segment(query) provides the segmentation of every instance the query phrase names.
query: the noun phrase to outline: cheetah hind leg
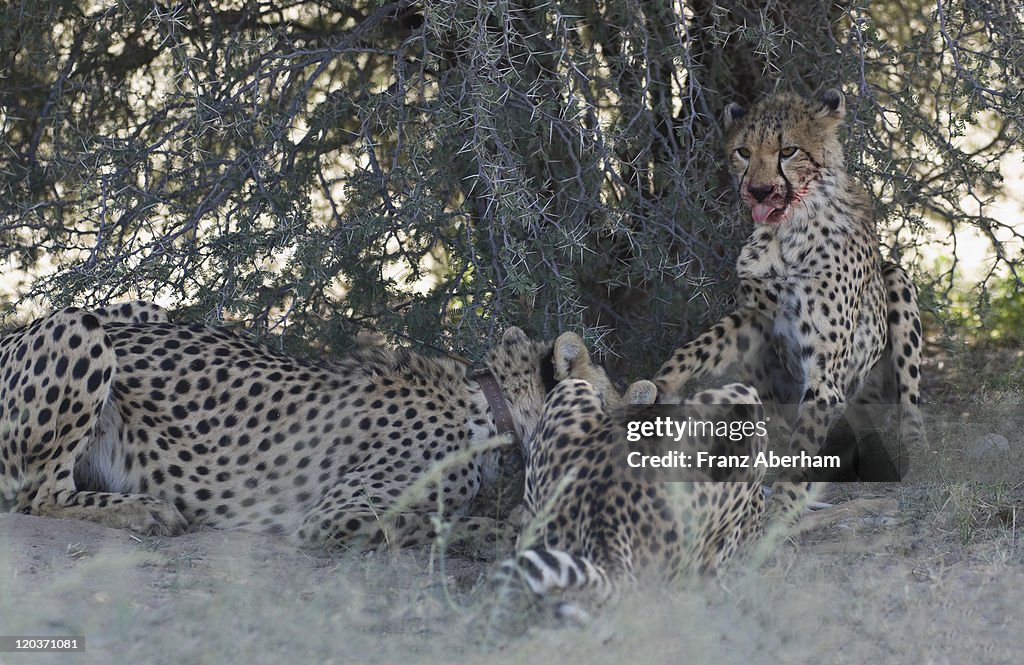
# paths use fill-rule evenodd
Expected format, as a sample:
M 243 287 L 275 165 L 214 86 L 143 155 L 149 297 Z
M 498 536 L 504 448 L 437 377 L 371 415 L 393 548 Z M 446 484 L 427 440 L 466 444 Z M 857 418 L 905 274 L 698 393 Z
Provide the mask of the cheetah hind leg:
M 9 441 L 22 442 L 20 450 L 30 450 L 31 454 L 7 458 L 7 483 L 14 483 L 14 512 L 61 518 L 90 520 L 108 526 L 157 535 L 171 535 L 183 532 L 188 525 L 176 507 L 148 495 L 130 493 L 126 480 L 115 480 L 121 419 L 109 395 L 116 367 L 116 358 L 97 316 L 79 309 L 69 307 L 35 323 L 11 337 L 0 351 L 0 366 L 12 376 L 7 385 L 30 385 L 41 376 L 48 376 L 49 390 L 35 390 L 33 399 L 20 403 L 20 412 L 4 413 L 3 404 L 9 403 L 4 386 L 0 386 L 0 423 L 7 423 Z M 70 369 L 50 368 L 55 356 L 37 351 L 49 348 L 79 350 L 80 356 Z M 36 355 L 36 360 L 27 365 L 19 359 Z M 34 415 L 31 421 L 19 416 L 26 412 Z M 55 410 L 56 403 L 71 405 Z M 18 391 L 23 401 L 26 393 Z M 15 454 L 20 448 L 9 448 Z
M 855 434 L 860 442 L 862 433 L 878 428 L 881 423 L 895 423 L 895 437 L 873 437 L 877 444 L 870 451 L 869 461 L 873 464 L 869 472 L 875 480 L 904 480 L 912 470 L 911 460 L 927 452 L 927 436 L 919 406 L 920 396 L 921 326 L 914 285 L 905 271 L 892 263 L 883 266 L 886 289 L 887 321 L 887 342 L 884 353 L 871 370 L 847 415 Z
M 900 407 L 899 416 L 901 444 L 905 449 L 916 452 L 924 449 L 927 445 L 925 428 L 920 410 L 921 353 L 923 344 L 922 328 L 916 288 L 909 276 L 902 268 L 887 262 L 883 267 L 887 296 L 888 355 L 896 397 L 895 401 Z
M 83 491 L 53 495 L 52 500 L 35 502 L 29 509 L 18 510 L 22 512 L 65 519 L 80 519 L 96 522 L 112 528 L 126 529 L 147 535 L 164 536 L 179 535 L 187 529 L 188 523 L 178 510 L 169 503 L 144 494 L 118 493 Z
M 895 403 L 898 407 L 899 440 L 895 449 L 886 452 L 893 463 L 898 478 L 905 477 L 908 471 L 910 454 L 921 451 L 926 446 L 926 432 L 920 412 L 920 360 L 922 341 L 922 331 L 915 287 L 905 270 L 894 264 L 887 263 L 882 266 L 886 289 L 888 339 L 885 353 L 871 371 L 849 414 L 856 433 L 883 419 L 875 411 L 884 404 Z M 861 498 L 817 511 L 801 518 L 801 530 L 813 529 L 848 521 L 851 517 L 873 526 L 893 525 L 898 509 L 895 500 Z M 863 416 L 857 417 L 865 405 L 868 409 Z

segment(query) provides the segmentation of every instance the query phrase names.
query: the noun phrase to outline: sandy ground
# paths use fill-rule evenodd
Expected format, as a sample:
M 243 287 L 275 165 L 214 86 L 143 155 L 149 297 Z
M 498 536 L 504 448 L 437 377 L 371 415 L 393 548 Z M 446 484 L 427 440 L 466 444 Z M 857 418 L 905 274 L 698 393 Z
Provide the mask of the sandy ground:
M 1018 663 L 1024 650 L 1024 562 L 1016 528 L 1018 496 L 1004 488 L 857 485 L 832 487 L 830 499 L 872 495 L 896 499 L 901 507 L 898 524 L 874 528 L 855 518 L 807 533 L 779 547 L 764 561 L 739 565 L 718 579 L 676 588 L 642 591 L 627 597 L 583 627 L 533 627 L 524 635 L 508 636 L 481 620 L 490 605 L 476 587 L 488 569 L 487 563 L 433 556 L 428 552 L 325 555 L 297 550 L 286 542 L 249 534 L 203 531 L 157 541 L 89 523 L 0 514 L 0 634 L 78 634 L 87 638 L 82 654 L 0 654 L 0 663 L 552 663 L 775 663 Z

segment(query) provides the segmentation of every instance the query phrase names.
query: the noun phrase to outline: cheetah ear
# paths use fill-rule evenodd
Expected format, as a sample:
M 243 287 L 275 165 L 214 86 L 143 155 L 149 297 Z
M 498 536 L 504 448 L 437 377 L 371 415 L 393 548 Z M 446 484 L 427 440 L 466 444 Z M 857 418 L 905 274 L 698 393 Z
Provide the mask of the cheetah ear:
M 821 106 L 818 112 L 819 116 L 823 118 L 832 119 L 836 121 L 842 121 L 845 116 L 846 111 L 844 94 L 838 89 L 829 89 L 824 92 L 820 100 Z
M 529 343 L 530 339 L 529 338 L 522 329 L 516 326 L 511 326 L 505 330 L 502 336 L 502 343 L 508 345 Z
M 575 333 L 567 332 L 559 336 L 555 341 L 552 356 L 555 379 L 560 381 L 572 376 L 574 371 L 591 364 L 590 355 L 582 338 Z
M 652 381 L 646 380 L 638 380 L 630 385 L 626 390 L 623 397 L 625 402 L 632 405 L 647 405 L 654 404 L 657 398 L 657 387 Z
M 742 118 L 747 113 L 746 109 L 735 103 L 730 103 L 725 108 L 723 116 L 723 125 L 726 132 L 728 132 L 736 121 Z

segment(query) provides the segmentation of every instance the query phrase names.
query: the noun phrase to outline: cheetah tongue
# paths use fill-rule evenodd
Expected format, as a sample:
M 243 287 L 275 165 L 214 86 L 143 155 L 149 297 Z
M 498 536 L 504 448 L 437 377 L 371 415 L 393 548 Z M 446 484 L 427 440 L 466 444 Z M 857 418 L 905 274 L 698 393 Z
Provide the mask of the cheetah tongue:
M 759 224 L 767 222 L 772 213 L 778 209 L 771 203 L 757 203 L 751 206 L 751 213 L 754 222 Z

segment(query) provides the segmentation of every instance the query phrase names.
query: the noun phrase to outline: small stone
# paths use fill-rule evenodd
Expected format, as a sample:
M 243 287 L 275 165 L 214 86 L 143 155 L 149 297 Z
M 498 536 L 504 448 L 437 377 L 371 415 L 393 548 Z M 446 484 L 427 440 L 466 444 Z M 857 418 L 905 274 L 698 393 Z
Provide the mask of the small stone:
M 991 458 L 1009 452 L 1010 446 L 1007 438 L 998 434 L 990 433 L 979 437 L 967 450 L 967 454 L 969 458 L 974 459 Z

